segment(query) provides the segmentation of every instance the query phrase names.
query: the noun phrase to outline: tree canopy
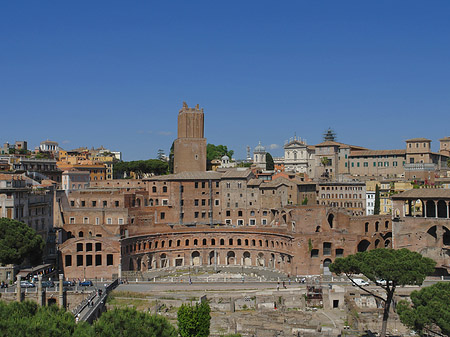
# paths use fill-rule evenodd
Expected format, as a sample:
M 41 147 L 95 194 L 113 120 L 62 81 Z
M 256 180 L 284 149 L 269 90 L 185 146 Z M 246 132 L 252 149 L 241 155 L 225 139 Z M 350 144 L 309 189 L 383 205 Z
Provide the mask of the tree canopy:
M 43 250 L 45 243 L 41 236 L 38 235 L 34 229 L 23 223 L 16 220 L 5 218 L 0 218 L 0 264 L 20 264 L 27 258 L 31 264 L 35 265 L 40 263 L 41 261 Z
M 398 250 L 379 248 L 372 250 L 362 252 L 342 258 L 338 258 L 330 265 L 329 270 L 337 274 L 345 274 L 352 282 L 356 286 L 380 300 L 384 303 L 384 310 L 381 337 L 385 336 L 390 307 L 395 291 L 396 287 L 408 285 L 421 285 L 427 275 L 433 273 L 436 262 L 431 259 L 424 257 L 418 253 L 403 249 Z M 379 296 L 374 292 L 357 284 L 353 280 L 353 275 L 362 274 L 377 285 L 384 289 L 386 297 Z
M 220 159 L 225 155 L 226 155 L 231 159 L 234 153 L 234 151 L 232 150 L 228 150 L 226 145 L 217 145 L 217 146 L 213 144 L 207 144 L 207 161 L 211 161 L 215 159 Z
M 450 336 L 450 283 L 439 282 L 431 286 L 423 288 L 418 291 L 413 291 L 410 296 L 412 306 L 402 300 L 397 306 L 397 311 L 403 324 L 409 327 L 422 335 L 425 333 L 433 332 L 439 334 Z
M 266 153 L 266 170 L 274 170 L 274 162 L 273 158 L 270 153 Z
M 116 309 L 103 313 L 98 320 L 91 325 L 85 322 L 80 322 L 76 323 L 74 316 L 70 313 L 63 310 L 54 305 L 40 307 L 34 302 L 27 301 L 23 302 L 14 302 L 7 304 L 0 301 L 0 336 L 11 336 L 20 337 L 37 336 L 44 337 L 48 336 L 55 337 L 65 336 L 84 337 L 120 337 L 124 336 L 147 337 L 178 337 L 176 328 L 169 323 L 167 319 L 161 316 L 140 312 L 133 308 Z
M 150 159 L 146 160 L 143 160 L 126 162 L 122 161 L 123 162 L 117 162 L 113 167 L 115 177 L 120 176 L 125 172 L 128 174 L 131 172 L 133 172 L 140 176 L 145 173 L 149 174 L 150 173 L 157 175 L 167 174 L 168 170 L 168 163 L 164 161 L 157 159 Z
M 177 331 L 174 326 L 171 325 L 166 318 L 158 315 L 151 315 L 147 313 L 140 312 L 133 308 L 116 309 L 118 308 L 106 312 L 102 314 L 99 319 L 94 325 L 95 336 L 104 337 L 140 336 L 151 337 L 177 337 Z
M 208 337 L 210 330 L 210 306 L 206 301 L 202 301 L 200 304 L 198 303 L 194 306 L 190 304 L 183 304 L 178 310 L 177 316 L 178 318 L 178 325 L 179 333 L 181 337 Z

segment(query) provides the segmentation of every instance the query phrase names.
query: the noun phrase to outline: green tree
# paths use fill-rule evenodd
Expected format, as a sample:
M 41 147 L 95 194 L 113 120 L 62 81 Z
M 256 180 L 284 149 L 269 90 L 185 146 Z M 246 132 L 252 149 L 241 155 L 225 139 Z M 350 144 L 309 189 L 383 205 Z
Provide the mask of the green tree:
M 210 329 L 210 322 L 211 318 L 210 313 L 210 308 L 209 304 L 205 301 L 199 303 L 194 306 L 190 304 L 184 304 L 179 308 L 177 313 L 179 333 L 181 337 L 208 337 Z
M 450 283 L 439 282 L 431 286 L 423 288 L 418 291 L 413 291 L 410 296 L 412 306 L 405 301 L 401 301 L 397 306 L 397 311 L 403 324 L 418 332 L 421 336 L 427 333 L 434 333 L 441 335 L 450 336 Z
M 173 174 L 174 170 L 174 142 L 173 142 L 170 149 L 169 158 L 168 168 L 169 174 Z
M 386 334 L 387 321 L 389 317 L 389 310 L 395 291 L 398 286 L 413 285 L 420 285 L 424 282 L 425 277 L 433 272 L 436 262 L 431 259 L 424 257 L 418 253 L 403 249 L 398 250 L 379 248 L 373 250 L 362 252 L 342 258 L 338 258 L 329 267 L 331 271 L 337 274 L 344 274 L 351 280 L 353 284 L 376 298 L 384 303 L 384 309 L 381 333 L 380 336 L 384 337 Z M 372 291 L 357 284 L 353 281 L 353 275 L 362 274 L 384 290 L 386 296 L 383 297 Z
M 32 228 L 25 224 L 16 220 L 5 218 L 0 218 L 0 264 L 20 264 L 27 258 L 31 264 L 36 265 L 41 262 L 42 255 L 45 244 L 43 239 Z
M 305 197 L 302 201 L 302 205 L 307 205 L 308 203 L 308 199 L 305 195 Z
M 376 185 L 375 194 L 375 198 L 374 211 L 374 215 L 376 215 L 380 214 L 380 189 L 378 184 Z
M 266 153 L 266 170 L 270 170 L 270 171 L 274 170 L 274 162 L 273 158 L 270 153 Z
M 330 163 L 330 159 L 327 157 L 322 157 L 321 159 L 321 163 L 324 167 L 329 165 Z
M 177 332 L 174 326 L 170 324 L 166 318 L 158 315 L 151 315 L 147 313 L 140 312 L 133 308 L 129 308 L 119 309 L 115 308 L 102 314 L 100 318 L 94 324 L 95 336 L 102 337 L 120 337 L 124 336 L 151 337 L 177 337 Z
M 15 302 L 7 304 L 0 302 L 0 336 L 13 336 L 17 337 L 38 336 L 49 336 L 53 337 L 60 336 L 76 336 L 78 337 L 93 336 L 93 331 L 89 324 L 82 322 L 76 324 L 74 316 L 66 311 L 60 309 L 56 306 L 48 306 L 40 307 L 34 302 L 25 301 L 21 303 Z
M 217 146 L 213 144 L 207 144 L 207 161 L 211 161 L 215 159 L 220 159 L 225 155 L 226 155 L 231 159 L 234 153 L 234 151 L 232 150 L 228 150 L 226 145 L 217 145 Z
M 119 162 L 114 165 L 114 176 L 121 176 L 125 171 L 128 175 L 132 172 L 136 173 L 138 176 L 142 176 L 145 173 L 151 173 L 157 175 L 167 174 L 168 168 L 168 163 L 164 161 L 156 159 L 147 159 L 149 160 L 144 160 L 125 162 Z

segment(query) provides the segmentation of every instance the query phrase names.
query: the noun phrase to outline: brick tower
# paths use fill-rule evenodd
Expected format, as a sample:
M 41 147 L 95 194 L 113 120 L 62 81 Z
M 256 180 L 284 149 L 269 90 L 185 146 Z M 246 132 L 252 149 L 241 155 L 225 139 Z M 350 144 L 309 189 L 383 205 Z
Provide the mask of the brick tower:
M 200 109 L 198 103 L 195 108 L 189 108 L 185 101 L 183 102 L 183 106 L 178 115 L 178 137 L 174 143 L 174 173 L 198 171 L 206 171 L 206 138 L 204 138 L 204 116 L 203 109 Z

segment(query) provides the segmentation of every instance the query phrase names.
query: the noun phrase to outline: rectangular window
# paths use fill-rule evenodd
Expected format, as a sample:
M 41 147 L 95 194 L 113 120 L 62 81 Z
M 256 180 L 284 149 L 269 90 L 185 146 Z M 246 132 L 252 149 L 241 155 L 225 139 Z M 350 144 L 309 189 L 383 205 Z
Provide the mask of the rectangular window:
M 119 207 L 119 201 L 115 201 L 115 207 Z
M 263 218 L 262 221 L 262 225 L 266 225 L 267 223 L 267 219 Z
M 70 224 L 74 224 L 75 222 L 75 218 L 74 217 L 70 217 L 69 222 Z
M 373 165 L 375 168 L 376 166 L 376 162 L 374 160 Z
M 81 202 L 81 206 L 84 207 L 85 207 L 85 202 L 83 199 Z
M 86 266 L 91 266 L 92 264 L 92 255 L 86 255 Z
M 239 226 L 243 226 L 244 225 L 244 221 L 242 219 L 238 219 L 238 224 Z
M 123 218 L 119 218 L 118 220 L 118 224 L 121 225 L 124 223 L 124 219 Z
M 162 199 L 162 205 L 167 206 L 168 204 L 168 199 Z M 183 205 L 183 200 L 181 200 L 182 204 L 180 205 Z
M 205 206 L 206 204 L 206 199 L 202 199 L 202 203 L 201 201 L 202 206 Z
M 364 167 L 368 167 L 368 162 L 364 162 Z
M 92 207 L 96 207 L 96 201 L 92 201 Z
M 231 225 L 232 224 L 232 220 L 230 219 L 225 219 L 225 223 L 228 225 Z
M 345 163 L 345 167 L 348 167 L 348 163 L 346 161 Z
M 83 264 L 83 255 L 77 255 L 77 266 L 82 266 Z
M 198 218 L 199 216 L 199 212 L 194 212 L 194 218 Z
M 397 161 L 394 161 L 393 164 L 394 168 L 395 167 L 399 166 L 397 165 Z
M 255 219 L 251 219 L 250 218 L 249 223 L 251 226 L 255 226 L 256 224 L 256 220 Z
M 103 201 L 103 207 L 107 207 L 107 201 Z
M 109 265 L 113 265 L 113 254 L 107 254 L 107 263 L 108 267 Z
M 73 200 L 70 201 L 70 206 L 73 207 L 75 206 L 75 201 Z
M 102 249 L 102 244 L 98 242 L 96 243 L 95 244 L 95 251 L 101 251 Z
M 99 225 L 99 219 L 100 218 L 96 217 L 95 224 L 98 225 Z
M 357 167 L 360 167 L 360 163 L 358 161 L 357 163 Z
M 165 219 L 165 212 L 161 212 L 160 215 L 160 219 L 163 220 Z
M 354 167 L 354 162 L 352 162 L 351 165 L 351 167 Z
M 92 243 L 86 243 L 86 251 L 92 251 Z
M 112 224 L 112 218 L 107 218 L 107 224 Z
M 206 216 L 206 212 L 202 212 L 202 218 L 205 218 Z
M 231 216 L 231 211 L 229 210 L 226 211 L 226 216 Z
M 202 188 L 205 188 L 206 185 L 205 182 L 202 182 Z
M 98 266 L 102 265 L 102 255 L 96 255 L 95 258 L 95 265 Z
M 199 205 L 199 200 L 197 199 L 194 200 L 194 205 L 197 206 Z
M 66 255 L 65 258 L 65 266 L 68 267 L 72 266 L 72 255 Z
M 215 206 L 219 206 L 219 199 L 215 199 Z
M 83 220 L 83 224 L 88 224 L 89 222 L 89 218 L 88 217 L 84 217 Z

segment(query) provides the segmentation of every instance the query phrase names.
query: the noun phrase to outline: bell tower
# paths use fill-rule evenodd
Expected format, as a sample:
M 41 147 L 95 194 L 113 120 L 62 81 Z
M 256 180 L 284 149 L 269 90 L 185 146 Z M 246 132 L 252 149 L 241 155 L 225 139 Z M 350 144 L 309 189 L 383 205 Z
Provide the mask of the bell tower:
M 198 103 L 195 108 L 189 108 L 185 101 L 183 102 L 183 106 L 178 115 L 178 137 L 174 143 L 174 173 L 200 171 L 206 171 L 206 138 L 204 138 L 204 115 L 203 108 L 200 110 Z

